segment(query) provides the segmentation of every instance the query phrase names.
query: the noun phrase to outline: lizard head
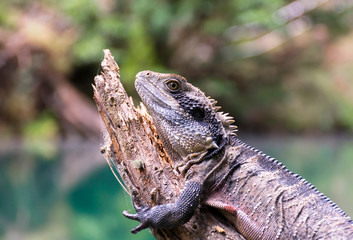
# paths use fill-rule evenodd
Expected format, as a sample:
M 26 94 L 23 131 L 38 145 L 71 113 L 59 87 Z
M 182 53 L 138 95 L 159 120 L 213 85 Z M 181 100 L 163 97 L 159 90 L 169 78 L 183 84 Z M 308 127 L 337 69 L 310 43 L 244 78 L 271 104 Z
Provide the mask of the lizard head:
M 181 160 L 191 154 L 200 153 L 211 152 L 219 148 L 226 138 L 228 134 L 231 134 L 236 127 L 231 125 L 234 121 L 225 114 L 217 111 L 219 107 L 215 106 L 216 101 L 205 96 L 203 92 L 189 83 L 185 78 L 175 74 L 166 74 L 149 71 L 142 71 L 136 75 L 135 87 L 147 109 L 151 115 L 158 132 L 163 143 L 169 154 L 174 159 Z

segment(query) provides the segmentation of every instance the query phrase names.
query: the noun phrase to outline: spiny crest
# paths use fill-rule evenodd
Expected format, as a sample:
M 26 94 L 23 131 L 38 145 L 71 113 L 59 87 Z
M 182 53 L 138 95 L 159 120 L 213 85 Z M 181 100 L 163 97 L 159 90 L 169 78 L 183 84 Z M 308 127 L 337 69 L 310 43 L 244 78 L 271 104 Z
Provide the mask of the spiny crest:
M 218 119 L 219 119 L 229 135 L 233 135 L 236 136 L 237 128 L 237 126 L 232 124 L 235 122 L 235 121 L 233 117 L 229 116 L 229 113 L 219 112 L 218 110 L 222 109 L 221 108 L 221 107 L 216 105 L 217 103 L 217 101 L 208 96 L 207 98 L 208 98 L 212 106 L 212 109 L 216 112 Z

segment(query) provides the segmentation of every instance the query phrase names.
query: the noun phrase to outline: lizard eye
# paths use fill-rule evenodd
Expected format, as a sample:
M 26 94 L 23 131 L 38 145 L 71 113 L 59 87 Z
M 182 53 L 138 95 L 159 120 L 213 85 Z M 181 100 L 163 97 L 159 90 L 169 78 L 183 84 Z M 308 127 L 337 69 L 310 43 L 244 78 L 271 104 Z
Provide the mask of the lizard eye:
M 179 81 L 175 80 L 170 80 L 166 82 L 166 87 L 167 85 L 168 89 L 174 92 L 179 91 L 181 86 Z

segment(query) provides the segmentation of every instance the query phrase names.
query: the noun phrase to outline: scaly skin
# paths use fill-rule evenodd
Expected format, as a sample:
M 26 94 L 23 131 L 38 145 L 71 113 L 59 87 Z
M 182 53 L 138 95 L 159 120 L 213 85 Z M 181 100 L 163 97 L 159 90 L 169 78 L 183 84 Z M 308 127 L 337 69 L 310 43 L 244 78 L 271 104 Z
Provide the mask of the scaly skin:
M 292 173 L 274 159 L 247 145 L 235 138 L 231 138 L 230 143 L 226 148 L 228 162 L 221 172 L 229 172 L 227 180 L 217 188 L 213 190 L 208 198 L 204 200 L 204 204 L 221 209 L 224 214 L 235 226 L 238 231 L 247 239 L 353 239 L 353 224 L 351 219 L 330 200 L 322 194 L 312 185 L 298 175 Z
M 232 125 L 234 121 L 226 114 L 216 111 L 220 108 L 215 106 L 215 101 L 205 96 L 202 91 L 188 83 L 185 78 L 174 74 L 164 74 L 147 71 L 137 73 L 135 85 L 138 92 L 151 115 L 162 141 L 176 168 L 186 179 L 186 183 L 180 196 L 174 203 L 149 207 L 144 206 L 140 207 L 135 205 L 136 214 L 131 214 L 125 211 L 124 215 L 129 218 L 140 221 L 140 225 L 132 230 L 133 234 L 147 227 L 160 228 L 172 228 L 181 225 L 189 220 L 200 202 L 219 209 L 224 215 L 246 239 L 353 239 L 353 221 L 331 201 L 298 175 L 291 173 L 280 163 L 237 139 L 234 132 L 236 127 Z

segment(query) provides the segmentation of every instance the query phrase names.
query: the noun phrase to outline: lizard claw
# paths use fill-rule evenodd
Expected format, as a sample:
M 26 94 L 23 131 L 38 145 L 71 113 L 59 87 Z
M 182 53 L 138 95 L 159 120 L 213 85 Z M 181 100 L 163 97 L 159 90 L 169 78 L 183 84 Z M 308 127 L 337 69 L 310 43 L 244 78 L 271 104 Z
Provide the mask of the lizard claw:
M 147 217 L 146 216 L 145 212 L 149 210 L 149 208 L 144 208 L 136 212 L 136 214 L 132 214 L 127 211 L 123 211 L 123 215 L 128 218 L 130 219 L 139 221 L 140 223 L 139 225 L 131 230 L 131 232 L 135 234 L 144 229 L 149 227 L 149 222 Z
M 123 211 L 123 215 L 128 218 L 130 219 L 139 221 L 140 223 L 139 225 L 131 230 L 131 232 L 135 234 L 144 229 L 149 227 L 149 223 L 148 218 L 147 218 L 145 213 L 151 208 L 149 207 L 144 206 L 146 205 L 140 203 L 140 199 L 137 196 L 137 191 L 135 190 L 133 190 L 132 195 L 132 200 L 134 208 L 136 212 L 136 214 L 132 214 L 128 212 L 130 211 Z M 138 201 L 140 204 L 140 206 L 138 205 L 137 204 Z
M 135 188 L 132 192 L 132 200 L 133 206 L 136 211 L 137 212 L 138 212 L 147 207 L 143 204 L 138 196 L 137 190 Z
M 124 212 L 122 213 L 125 217 L 130 219 L 139 221 L 139 219 L 137 215 L 138 214 L 132 214 L 128 212 L 130 211 L 124 210 L 126 211 L 122 211 Z
M 127 211 L 123 211 L 123 215 L 128 218 L 134 220 L 140 221 L 140 224 L 136 227 L 131 230 L 132 233 L 135 234 L 144 229 L 148 227 L 149 227 L 148 222 L 145 218 L 144 221 L 142 216 L 142 219 L 139 213 L 133 214 L 132 214 Z
M 149 226 L 145 223 L 140 223 L 139 225 L 131 230 L 131 233 L 135 234 L 142 230 L 147 228 Z

